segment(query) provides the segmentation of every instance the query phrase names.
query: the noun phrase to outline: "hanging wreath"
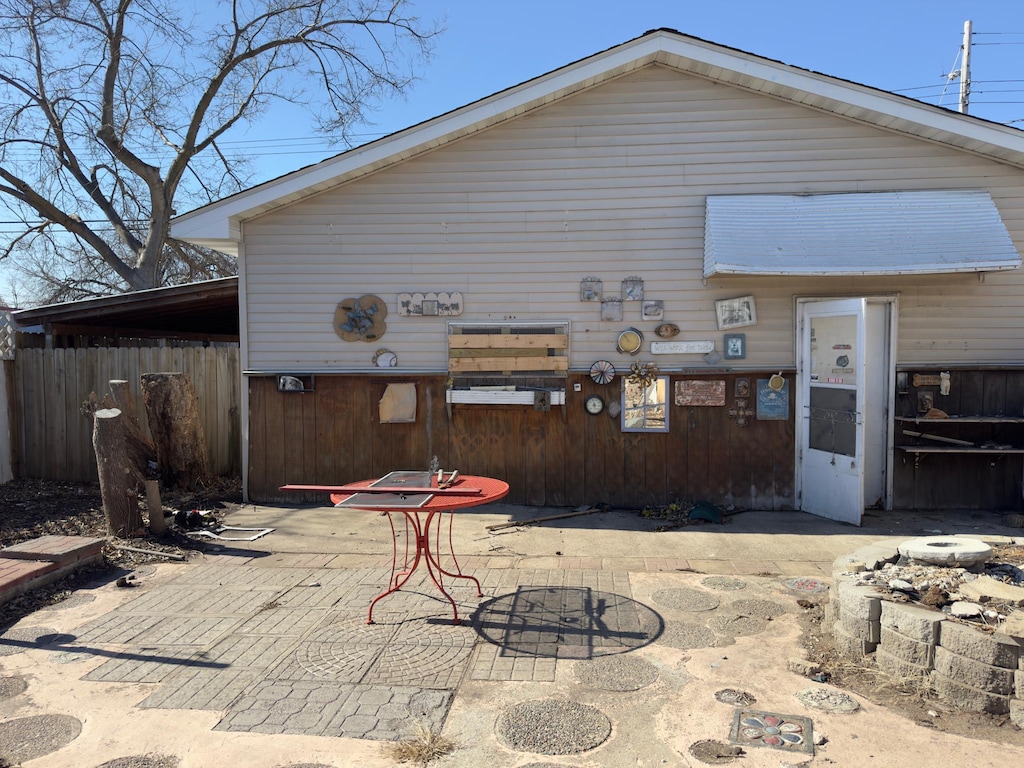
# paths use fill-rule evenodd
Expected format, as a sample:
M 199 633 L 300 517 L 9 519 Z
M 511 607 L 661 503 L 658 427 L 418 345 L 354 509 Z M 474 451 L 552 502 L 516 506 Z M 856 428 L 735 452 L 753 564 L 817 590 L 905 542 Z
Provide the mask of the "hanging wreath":
M 636 361 L 630 367 L 629 380 L 634 383 L 646 388 L 655 382 L 660 373 L 658 366 L 654 363 L 647 363 Z

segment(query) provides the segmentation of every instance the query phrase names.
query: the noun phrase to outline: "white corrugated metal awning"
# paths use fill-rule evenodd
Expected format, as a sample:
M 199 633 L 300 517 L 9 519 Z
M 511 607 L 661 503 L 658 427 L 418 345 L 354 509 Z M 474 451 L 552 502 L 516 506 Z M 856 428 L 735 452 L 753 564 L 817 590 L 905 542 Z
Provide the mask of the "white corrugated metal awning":
M 872 275 L 994 271 L 1020 268 L 1022 262 L 993 201 L 987 191 L 960 190 L 802 195 L 744 195 L 708 196 L 706 211 L 704 276 L 727 274 L 773 275 Z

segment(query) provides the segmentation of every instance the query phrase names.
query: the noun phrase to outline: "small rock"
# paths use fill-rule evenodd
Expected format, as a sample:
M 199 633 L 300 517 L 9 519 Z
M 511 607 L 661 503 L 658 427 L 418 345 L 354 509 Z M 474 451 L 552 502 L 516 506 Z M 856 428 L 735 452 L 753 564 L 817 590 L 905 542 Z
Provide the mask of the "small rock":
M 814 729 L 813 734 L 813 742 L 815 746 L 822 746 L 828 743 L 828 738 L 822 733 Z
M 852 562 L 847 565 L 848 572 L 853 573 L 860 573 L 866 571 L 866 564 L 862 562 Z
M 914 586 L 909 582 L 899 579 L 894 579 L 887 582 L 890 589 L 903 592 L 911 592 L 915 591 Z
M 959 618 L 970 618 L 982 615 L 982 609 L 978 604 L 961 601 L 952 603 L 949 607 L 949 611 L 952 616 Z

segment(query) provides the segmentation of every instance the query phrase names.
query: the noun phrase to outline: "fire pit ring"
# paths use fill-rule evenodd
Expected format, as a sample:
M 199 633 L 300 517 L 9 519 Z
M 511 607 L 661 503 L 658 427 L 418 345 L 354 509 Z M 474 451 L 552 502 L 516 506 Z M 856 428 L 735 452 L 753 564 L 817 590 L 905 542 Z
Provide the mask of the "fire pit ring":
M 956 566 L 968 568 L 987 562 L 992 556 L 992 547 L 979 539 L 966 537 L 948 536 L 931 536 L 910 539 L 901 543 L 898 548 L 899 553 L 911 560 L 937 565 Z

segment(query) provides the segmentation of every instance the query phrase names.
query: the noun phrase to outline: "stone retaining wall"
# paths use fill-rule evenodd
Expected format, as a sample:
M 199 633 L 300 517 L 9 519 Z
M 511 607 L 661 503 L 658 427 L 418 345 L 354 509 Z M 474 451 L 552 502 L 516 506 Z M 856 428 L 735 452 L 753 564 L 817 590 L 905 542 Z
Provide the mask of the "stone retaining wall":
M 854 570 L 874 570 L 899 558 L 895 546 L 873 545 L 839 558 L 833 568 L 834 585 L 826 615 L 826 622 L 832 626 L 836 651 L 843 658 L 859 661 L 871 656 L 878 669 L 897 679 L 922 681 L 941 697 L 964 709 L 995 714 L 1010 714 L 1019 726 L 1024 720 L 1024 638 L 1000 632 L 990 634 L 947 618 L 946 614 L 920 605 L 883 600 L 877 588 L 860 584 Z

